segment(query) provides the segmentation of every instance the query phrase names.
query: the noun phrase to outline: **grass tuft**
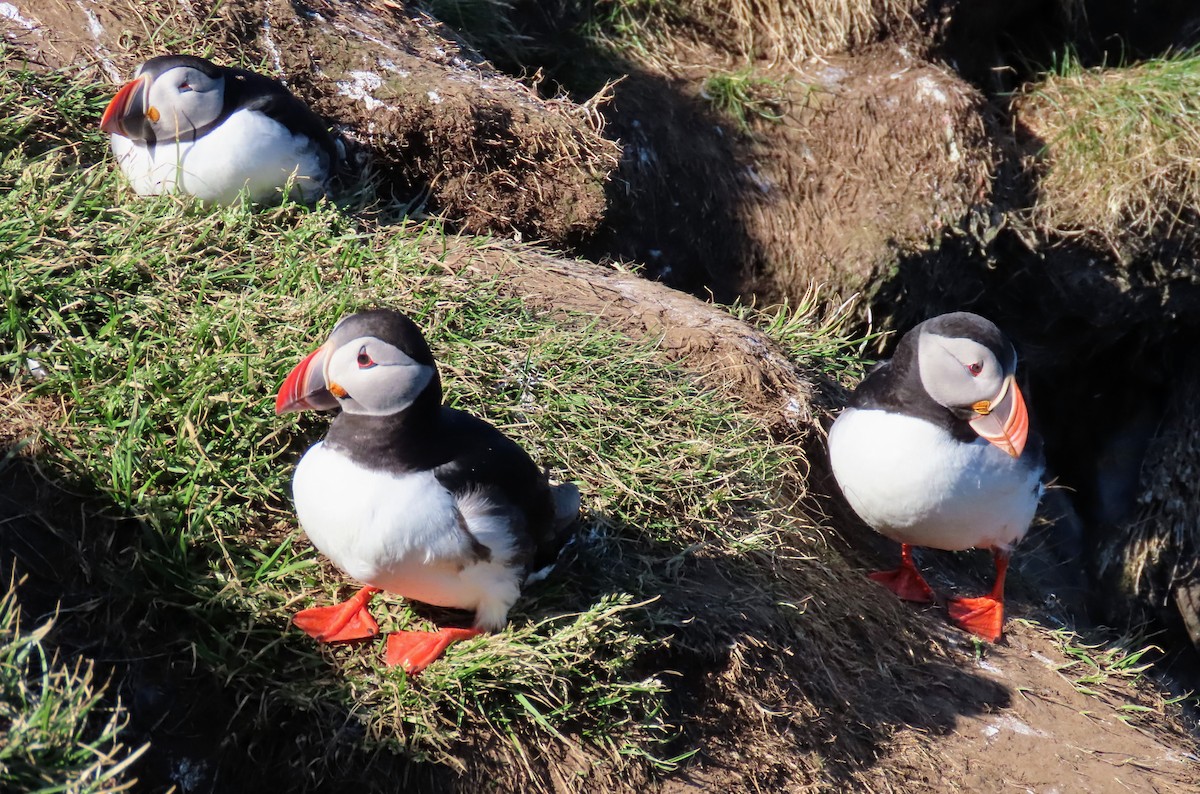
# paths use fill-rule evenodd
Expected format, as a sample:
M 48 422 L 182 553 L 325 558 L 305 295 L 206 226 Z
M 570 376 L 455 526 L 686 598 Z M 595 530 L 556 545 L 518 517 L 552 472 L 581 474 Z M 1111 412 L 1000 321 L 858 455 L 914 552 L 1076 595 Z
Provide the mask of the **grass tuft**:
M 1191 691 L 1170 699 L 1150 679 L 1154 665 L 1163 655 L 1162 648 L 1146 642 L 1145 637 L 1134 634 L 1115 635 L 1099 642 L 1088 642 L 1073 630 L 1061 628 L 1047 631 L 1049 638 L 1055 642 L 1068 661 L 1058 667 L 1058 672 L 1081 694 L 1110 702 L 1114 706 L 1118 720 L 1142 729 L 1162 729 L 1162 717 L 1182 704 L 1196 706 L 1197 700 Z
M 4 71 L 4 79 L 0 83 L 0 158 L 35 156 L 56 149 L 69 149 L 79 158 L 98 159 L 101 155 L 103 139 L 96 128 L 107 99 L 103 88 L 79 83 L 59 72 L 35 72 L 18 58 L 8 45 L 0 40 L 0 66 Z
M 742 131 L 748 131 L 752 121 L 778 122 L 783 119 L 789 100 L 784 84 L 778 80 L 754 75 L 750 68 L 714 74 L 704 81 L 701 91 L 702 96 L 718 111 L 731 117 Z
M 82 794 L 125 791 L 137 783 L 127 769 L 147 748 L 133 750 L 123 745 L 119 736 L 130 718 L 120 705 L 110 708 L 102 703 L 108 684 L 96 680 L 93 663 L 79 658 L 70 666 L 61 663 L 44 643 L 55 627 L 53 618 L 29 632 L 21 629 L 16 584 L 12 582 L 0 600 L 0 726 L 6 739 L 0 745 L 0 789 L 33 793 L 68 791 Z
M 1015 101 L 1018 120 L 1041 144 L 1036 163 L 1040 175 L 1034 220 L 1042 229 L 1060 234 L 1098 239 L 1120 253 L 1136 251 L 1141 239 L 1164 235 L 1192 245 L 1200 239 L 1200 68 L 1200 55 L 1188 53 L 1119 68 L 1084 69 L 1069 59 Z
M 860 320 L 857 310 L 857 296 L 835 305 L 830 303 L 825 288 L 811 283 L 798 300 L 764 308 L 743 304 L 736 305 L 732 311 L 738 318 L 758 326 L 795 359 L 807 361 L 814 370 L 848 385 L 860 381 L 868 368 L 876 359 L 875 348 L 887 332 L 862 332 L 859 328 Z

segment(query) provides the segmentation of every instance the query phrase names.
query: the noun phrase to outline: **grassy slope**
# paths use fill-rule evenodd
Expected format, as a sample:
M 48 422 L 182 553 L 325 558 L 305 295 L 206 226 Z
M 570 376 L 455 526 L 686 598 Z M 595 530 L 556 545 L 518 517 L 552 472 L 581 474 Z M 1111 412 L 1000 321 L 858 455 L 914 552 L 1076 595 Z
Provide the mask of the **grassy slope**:
M 52 619 L 32 629 L 22 626 L 16 588 L 11 586 L 0 599 L 0 725 L 4 726 L 6 740 L 0 747 L 0 780 L 7 790 L 31 792 L 63 789 L 80 793 L 119 790 L 126 784 L 126 768 L 147 749 L 122 746 L 119 736 L 129 720 L 123 709 L 106 707 L 102 700 L 107 685 L 96 678 L 93 662 L 79 658 L 69 665 L 52 656 L 42 641 L 55 627 Z
M 769 569 L 791 553 L 782 541 L 813 541 L 783 509 L 774 483 L 798 465 L 793 452 L 766 443 L 763 428 L 726 399 L 657 361 L 652 349 L 596 327 L 585 316 L 568 323 L 533 314 L 484 283 L 466 283 L 444 274 L 415 238 L 441 233 L 429 225 L 370 230 L 336 207 L 208 210 L 172 199 L 136 200 L 113 174 L 93 125 L 103 99 L 57 78 L 10 72 L 0 77 L 0 279 L 4 442 L 28 443 L 19 456 L 80 498 L 83 515 L 111 521 L 118 540 L 96 546 L 62 516 L 43 519 L 76 542 L 87 575 L 61 567 L 64 583 L 80 580 L 106 604 L 57 640 L 91 647 L 98 656 L 187 658 L 192 678 L 216 679 L 238 706 L 223 746 L 268 756 L 271 728 L 299 712 L 313 723 L 301 731 L 314 755 L 280 762 L 313 786 L 338 773 L 339 744 L 376 746 L 472 772 L 542 780 L 546 758 L 566 759 L 567 774 L 636 780 L 690 747 L 669 722 L 670 668 L 679 634 L 694 657 L 711 659 L 742 628 L 744 604 L 763 604 L 778 626 L 800 614 L 795 593 L 777 593 Z M 537 459 L 583 487 L 587 516 L 566 569 L 521 601 L 501 636 L 459 645 L 415 682 L 381 666 L 379 644 L 320 649 L 287 624 L 295 608 L 335 597 L 348 584 L 306 547 L 287 500 L 292 463 L 328 422 L 325 417 L 276 418 L 272 397 L 285 372 L 348 310 L 381 303 L 402 307 L 423 325 L 439 358 L 450 403 L 486 416 L 521 440 Z M 697 626 L 689 625 L 717 577 L 729 592 L 749 591 Z M 379 603 L 385 630 L 431 617 L 391 597 Z

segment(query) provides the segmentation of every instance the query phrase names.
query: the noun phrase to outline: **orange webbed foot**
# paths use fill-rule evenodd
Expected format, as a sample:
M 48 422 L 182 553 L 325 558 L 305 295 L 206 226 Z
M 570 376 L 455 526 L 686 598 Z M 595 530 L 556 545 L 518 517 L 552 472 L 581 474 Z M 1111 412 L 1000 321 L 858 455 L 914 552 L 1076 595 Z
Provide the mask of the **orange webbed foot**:
M 374 594 L 380 591 L 376 588 L 364 587 L 348 600 L 339 604 L 302 610 L 293 616 L 293 623 L 319 642 L 348 641 L 373 637 L 379 634 L 378 624 L 367 609 L 367 605 Z
M 869 578 L 879 583 L 904 600 L 919 603 L 932 603 L 934 599 L 934 592 L 921 576 L 914 569 L 903 567 L 890 571 L 879 571 L 868 574 Z
M 454 642 L 471 638 L 484 633 L 475 629 L 443 628 L 437 631 L 398 631 L 388 636 L 385 663 L 390 666 L 401 665 L 409 675 L 416 675 L 442 655 L 447 647 Z
M 951 621 L 961 628 L 990 642 L 995 642 L 1002 635 L 1003 615 L 1003 601 L 990 596 L 983 596 L 972 598 L 954 598 L 947 603 Z
M 990 642 L 995 642 L 1002 635 L 1003 617 L 1004 613 L 1003 598 L 1006 574 L 1009 563 L 1008 551 L 998 548 L 994 552 L 996 576 L 991 593 L 985 596 L 970 598 L 954 598 L 947 603 L 951 621 L 965 630 Z
M 879 583 L 904 600 L 920 603 L 932 603 L 935 599 L 933 590 L 924 579 L 916 568 L 912 558 L 911 547 L 907 544 L 901 544 L 901 566 L 891 571 L 879 571 L 868 574 L 869 578 Z

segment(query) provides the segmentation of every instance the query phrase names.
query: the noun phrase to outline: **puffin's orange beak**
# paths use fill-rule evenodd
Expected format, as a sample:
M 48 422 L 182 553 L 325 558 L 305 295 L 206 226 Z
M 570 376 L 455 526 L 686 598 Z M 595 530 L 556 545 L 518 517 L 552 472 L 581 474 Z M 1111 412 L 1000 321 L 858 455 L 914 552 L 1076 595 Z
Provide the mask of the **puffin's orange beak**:
M 1011 375 L 1006 378 L 999 394 L 992 400 L 985 400 L 977 403 L 972 407 L 978 415 L 970 420 L 970 425 L 979 436 L 1016 458 L 1020 456 L 1025 446 L 1029 429 L 1029 420 L 1025 402 L 1014 377 Z
M 102 131 L 112 134 L 117 134 L 130 137 L 128 128 L 123 121 L 130 116 L 143 117 L 145 113 L 143 106 L 143 98 L 149 82 L 148 76 L 144 75 L 130 81 L 123 85 L 107 106 L 103 114 L 100 125 Z
M 323 345 L 303 359 L 288 375 L 281 386 L 276 399 L 275 410 L 277 414 L 310 410 L 329 410 L 339 406 L 339 402 L 327 386 L 324 374 L 325 361 L 328 353 L 327 345 Z

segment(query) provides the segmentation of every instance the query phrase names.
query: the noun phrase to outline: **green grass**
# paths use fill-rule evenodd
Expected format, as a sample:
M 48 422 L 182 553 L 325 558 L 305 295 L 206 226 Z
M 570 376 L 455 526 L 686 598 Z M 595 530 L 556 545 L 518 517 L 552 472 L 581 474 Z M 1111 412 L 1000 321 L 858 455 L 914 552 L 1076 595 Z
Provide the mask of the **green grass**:
M 702 87 L 702 96 L 718 111 L 732 118 L 742 131 L 748 131 L 753 121 L 778 122 L 783 119 L 788 100 L 784 85 L 781 81 L 755 75 L 751 69 L 747 68 L 736 71 L 717 73 L 706 79 Z
M 104 99 L 87 91 L 35 118 L 8 139 L 19 143 L 0 158 L 0 380 L 17 396 L 1 415 L 44 475 L 78 497 L 83 515 L 116 523 L 124 549 L 79 547 L 93 561 L 88 580 L 114 621 L 103 637 L 127 654 L 181 658 L 224 686 L 241 706 L 229 740 L 248 749 L 270 743 L 273 726 L 291 711 L 311 714 L 312 736 L 334 733 L 337 719 L 363 726 L 367 746 L 460 769 L 482 753 L 518 787 L 536 779 L 549 758 L 568 751 L 584 774 L 592 767 L 631 781 L 689 754 L 667 704 L 674 672 L 653 660 L 682 636 L 698 659 L 713 658 L 749 625 L 739 603 L 706 605 L 709 581 L 688 573 L 703 563 L 779 609 L 778 625 L 805 618 L 799 599 L 771 570 L 811 536 L 777 492 L 782 478 L 798 469 L 798 452 L 768 443 L 763 426 L 725 396 L 662 363 L 650 343 L 634 343 L 582 316 L 565 319 L 533 312 L 488 281 L 465 281 L 440 266 L 443 252 L 473 243 L 444 237 L 436 225 L 368 226 L 335 206 L 207 209 L 177 198 L 133 198 L 107 162 L 93 162 L 104 143 L 90 124 Z M 489 418 L 516 438 L 556 476 L 581 484 L 587 513 L 565 570 L 521 600 L 502 634 L 456 646 L 417 680 L 382 665 L 379 643 L 320 648 L 288 625 L 295 609 L 338 597 L 350 584 L 307 547 L 291 513 L 289 485 L 293 464 L 329 422 L 324 416 L 275 417 L 272 398 L 285 373 L 348 311 L 380 303 L 403 309 L 421 324 L 438 356 L 449 403 Z M 47 87 L 38 76 L 8 72 L 0 76 L 0 118 L 20 118 Z M 397 597 L 375 602 L 384 630 L 425 622 L 430 617 Z M 305 774 L 338 774 L 314 761 Z M 49 374 L 41 380 L 29 376 L 34 360 Z
M 579 3 L 584 18 L 579 27 L 581 35 L 601 48 L 624 54 L 632 54 L 653 62 L 658 59 L 660 51 L 667 45 L 671 26 L 686 18 L 686 10 L 675 0 L 597 0 Z
M 1165 235 L 1184 240 L 1200 240 L 1200 221 L 1196 211 L 1200 198 L 1200 55 L 1186 53 L 1117 68 L 1085 69 L 1069 58 L 1017 100 L 1017 117 L 1043 145 L 1038 155 L 1040 173 L 1034 219 L 1045 228 L 1098 238 L 1119 250 L 1135 250 L 1140 244 L 1139 238 Z
M 732 307 L 732 313 L 740 319 L 758 327 L 780 346 L 793 360 L 804 361 L 812 370 L 849 385 L 857 383 L 876 359 L 874 349 L 889 332 L 868 331 L 864 333 L 855 330 L 860 322 L 856 312 L 857 297 L 835 304 L 829 304 L 819 286 L 813 285 L 794 302 L 789 301 L 764 309 L 742 303 Z
M 111 709 L 102 702 L 108 684 L 97 679 L 93 664 L 80 659 L 68 666 L 48 651 L 42 641 L 55 628 L 53 619 L 31 629 L 22 628 L 14 585 L 0 599 L 0 726 L 6 739 L 0 745 L 0 789 L 35 794 L 65 791 L 82 793 L 123 791 L 131 784 L 127 769 L 144 751 L 123 746 L 119 737 L 129 715 L 118 705 Z
M 1057 671 L 1081 694 L 1112 702 L 1117 719 L 1140 729 L 1163 728 L 1162 717 L 1182 704 L 1194 709 L 1200 702 L 1193 691 L 1169 698 L 1153 675 L 1155 662 L 1163 657 L 1163 649 L 1147 642 L 1146 638 L 1135 634 L 1111 635 L 1099 641 L 1088 641 L 1071 629 L 1061 628 L 1047 631 L 1047 635 L 1058 647 L 1066 661 L 1057 667 Z

